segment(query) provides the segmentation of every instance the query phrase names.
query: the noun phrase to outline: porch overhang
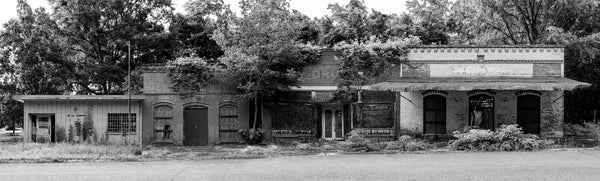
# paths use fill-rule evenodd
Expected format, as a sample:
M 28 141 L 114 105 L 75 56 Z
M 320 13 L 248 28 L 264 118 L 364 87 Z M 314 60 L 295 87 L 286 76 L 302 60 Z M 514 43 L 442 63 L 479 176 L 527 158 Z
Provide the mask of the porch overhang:
M 20 102 L 31 101 L 126 101 L 130 98 L 126 95 L 17 95 L 12 98 Z M 138 102 L 143 101 L 146 97 L 143 95 L 131 95 L 131 101 Z
M 592 86 L 591 84 L 562 77 L 538 77 L 526 78 L 504 77 L 492 77 L 464 78 L 402 78 L 374 84 L 368 86 L 368 90 L 381 91 L 394 91 L 399 92 L 429 90 L 442 90 L 463 91 L 488 89 L 495 90 L 532 90 L 547 91 L 570 90 Z

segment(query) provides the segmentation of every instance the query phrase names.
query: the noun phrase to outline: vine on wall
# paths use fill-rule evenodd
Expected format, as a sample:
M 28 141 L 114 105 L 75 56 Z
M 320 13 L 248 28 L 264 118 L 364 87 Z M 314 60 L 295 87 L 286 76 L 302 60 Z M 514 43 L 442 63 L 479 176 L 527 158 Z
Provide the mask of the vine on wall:
M 370 41 L 363 43 L 349 43 L 339 44 L 334 47 L 335 50 L 342 53 L 343 64 L 339 73 L 340 77 L 340 81 L 338 86 L 340 88 L 336 96 L 355 99 L 357 89 L 359 89 L 371 81 L 379 78 L 387 73 L 389 69 L 395 65 L 406 64 L 408 63 L 406 56 L 410 47 L 420 44 L 420 37 L 412 36 L 400 39 L 390 40 L 385 42 L 377 41 Z

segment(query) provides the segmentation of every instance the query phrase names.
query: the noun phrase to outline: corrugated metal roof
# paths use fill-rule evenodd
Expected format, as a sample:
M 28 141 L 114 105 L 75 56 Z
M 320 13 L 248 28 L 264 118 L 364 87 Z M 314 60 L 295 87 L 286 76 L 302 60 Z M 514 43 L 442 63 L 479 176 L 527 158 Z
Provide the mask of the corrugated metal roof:
M 409 91 L 432 90 L 448 90 L 465 91 L 482 89 L 505 90 L 538 90 L 542 91 L 565 90 L 569 90 L 591 86 L 591 84 L 562 77 L 543 77 L 525 78 L 503 77 L 489 77 L 487 78 L 405 78 L 392 80 L 371 85 L 368 86 L 368 89 L 378 91 Z
M 125 101 L 128 99 L 128 95 L 17 95 L 12 98 L 20 102 L 29 101 L 114 101 L 116 100 Z M 131 95 L 131 101 L 141 101 L 145 99 L 145 95 Z

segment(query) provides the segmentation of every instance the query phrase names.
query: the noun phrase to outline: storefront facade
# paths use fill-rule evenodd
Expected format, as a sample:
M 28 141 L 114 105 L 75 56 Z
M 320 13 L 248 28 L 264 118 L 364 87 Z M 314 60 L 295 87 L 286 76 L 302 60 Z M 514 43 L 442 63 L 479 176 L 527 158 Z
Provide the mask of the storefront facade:
M 407 56 L 408 63 L 393 67 L 389 71 L 387 80 L 362 87 L 362 91 L 356 100 L 336 100 L 337 82 L 337 73 L 341 65 L 339 54 L 333 51 L 324 51 L 319 63 L 305 68 L 304 75 L 306 79 L 300 87 L 291 93 L 303 101 L 291 101 L 296 99 L 286 99 L 272 100 L 265 108 L 265 116 L 263 120 L 271 134 L 271 140 L 313 136 L 318 139 L 343 139 L 341 135 L 355 129 L 365 130 L 370 136 L 379 139 L 387 139 L 406 134 L 412 135 L 439 136 L 449 135 L 455 131 L 461 131 L 469 127 L 475 127 L 494 130 L 501 125 L 518 124 L 527 133 L 537 134 L 543 137 L 553 138 L 562 136 L 563 110 L 563 98 L 566 91 L 581 87 L 589 86 L 589 84 L 564 78 L 564 48 L 560 46 L 423 46 L 411 48 Z M 302 114 L 294 111 L 293 115 L 302 115 L 292 119 L 286 118 L 291 102 L 297 102 L 302 104 L 306 113 Z M 295 127 L 288 122 L 307 122 L 301 130 L 312 130 L 310 135 L 298 134 Z
M 302 84 L 287 92 L 260 101 L 258 126 L 264 129 L 267 141 L 279 141 L 344 140 L 350 131 L 359 129 L 364 131 L 368 137 L 379 140 L 392 140 L 401 135 L 447 136 L 456 131 L 461 131 L 468 127 L 476 127 L 494 130 L 501 125 L 518 124 L 525 132 L 551 138 L 562 137 L 563 109 L 563 98 L 566 91 L 590 85 L 564 77 L 564 48 L 560 46 L 549 46 L 527 45 L 523 46 L 423 46 L 411 48 L 407 56 L 408 63 L 391 67 L 385 78 L 377 78 L 372 84 L 358 87 L 360 91 L 352 95 L 343 95 L 338 91 L 339 73 L 342 63 L 339 52 L 327 49 L 323 50 L 319 62 L 304 68 Z M 133 104 L 135 116 L 130 136 L 138 144 L 206 145 L 244 142 L 238 137 L 237 130 L 251 128 L 254 109 L 253 104 L 239 96 L 234 85 L 227 85 L 223 83 L 209 83 L 206 89 L 197 91 L 194 95 L 186 95 L 173 91 L 165 65 L 148 65 L 143 67 L 143 96 L 134 96 Z M 128 111 L 122 107 L 127 103 L 125 96 L 19 96 L 19 100 L 25 102 L 25 141 L 36 141 L 35 137 L 44 136 L 51 140 L 57 135 L 52 130 L 58 126 L 66 128 L 79 118 L 92 117 L 97 137 L 113 142 L 120 140 L 116 131 L 124 129 L 113 126 L 123 122 L 122 114 Z

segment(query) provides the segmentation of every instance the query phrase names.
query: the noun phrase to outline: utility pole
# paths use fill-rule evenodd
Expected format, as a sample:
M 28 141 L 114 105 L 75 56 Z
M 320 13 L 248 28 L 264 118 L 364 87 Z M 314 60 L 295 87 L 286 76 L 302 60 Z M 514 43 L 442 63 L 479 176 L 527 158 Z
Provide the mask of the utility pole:
M 127 121 L 125 125 L 125 129 L 124 134 L 125 143 L 128 144 L 127 133 L 129 130 L 129 124 L 131 124 L 131 43 L 132 42 L 128 41 L 128 86 L 127 91 L 128 97 L 127 104 L 128 108 Z

